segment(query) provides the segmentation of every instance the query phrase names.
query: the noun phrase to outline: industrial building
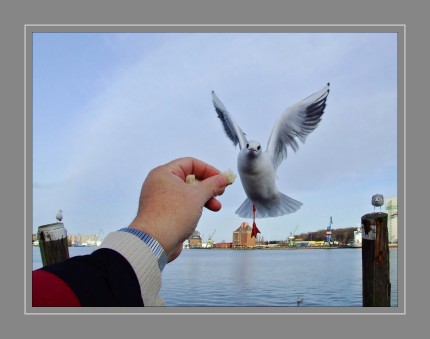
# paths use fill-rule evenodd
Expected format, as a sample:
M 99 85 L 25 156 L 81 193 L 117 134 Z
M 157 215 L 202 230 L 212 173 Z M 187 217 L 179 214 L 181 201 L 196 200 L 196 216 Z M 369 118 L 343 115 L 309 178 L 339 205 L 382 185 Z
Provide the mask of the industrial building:
M 386 213 L 388 214 L 388 219 L 387 223 L 389 242 L 391 244 L 397 244 L 398 242 L 398 216 L 397 197 L 390 197 L 386 199 L 385 204 Z
M 202 246 L 202 238 L 200 232 L 196 231 L 194 231 L 192 235 L 188 238 L 188 246 L 185 247 L 192 248 L 201 248 Z

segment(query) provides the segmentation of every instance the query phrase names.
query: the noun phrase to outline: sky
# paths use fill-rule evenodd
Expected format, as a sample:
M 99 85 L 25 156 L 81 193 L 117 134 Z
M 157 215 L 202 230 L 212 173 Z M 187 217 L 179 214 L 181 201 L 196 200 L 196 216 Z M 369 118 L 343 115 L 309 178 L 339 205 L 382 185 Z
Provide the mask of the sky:
M 236 162 L 239 150 L 226 135 L 212 104 L 211 91 L 215 92 L 250 139 L 259 140 L 265 148 L 276 119 L 285 109 L 324 87 L 328 81 L 331 88 L 325 112 L 319 125 L 295 153 L 289 148 L 287 157 L 277 170 L 277 186 L 280 191 L 304 204 L 297 212 L 276 218 L 258 219 L 257 224 L 265 240 L 286 240 L 291 232 L 300 233 L 325 229 L 333 217 L 332 228 L 359 227 L 362 214 L 373 212 L 371 197 L 378 192 L 387 198 L 397 196 L 397 35 L 393 33 L 33 33 L 33 124 L 32 128 L 33 180 L 33 234 L 42 225 L 56 222 L 55 215 L 59 209 L 63 209 L 63 222 L 69 234 L 107 234 L 130 224 L 136 214 L 141 186 L 148 172 L 155 167 L 180 157 L 193 156 L 211 164 L 222 171 L 230 169 L 237 174 Z M 204 211 L 197 228 L 205 241 L 212 233 L 214 242 L 232 242 L 232 233 L 244 221 L 253 222 L 236 216 L 235 211 L 246 198 L 239 177 L 219 198 L 223 206 L 219 212 Z

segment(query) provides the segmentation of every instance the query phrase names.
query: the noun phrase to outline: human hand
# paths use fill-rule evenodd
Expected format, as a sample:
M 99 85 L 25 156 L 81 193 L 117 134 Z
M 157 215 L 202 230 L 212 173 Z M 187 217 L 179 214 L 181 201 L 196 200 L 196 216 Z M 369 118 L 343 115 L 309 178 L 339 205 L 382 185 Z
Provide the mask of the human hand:
M 137 216 L 129 226 L 146 232 L 157 240 L 165 250 L 169 262 L 177 258 L 181 252 L 184 241 L 192 235 L 202 214 L 203 206 L 215 212 L 221 209 L 221 204 L 215 197 L 223 193 L 228 181 L 224 175 L 217 169 L 197 159 L 191 158 L 181 158 L 151 170 L 144 182 L 141 191 Z M 193 173 L 198 181 L 194 184 L 185 183 L 186 177 Z

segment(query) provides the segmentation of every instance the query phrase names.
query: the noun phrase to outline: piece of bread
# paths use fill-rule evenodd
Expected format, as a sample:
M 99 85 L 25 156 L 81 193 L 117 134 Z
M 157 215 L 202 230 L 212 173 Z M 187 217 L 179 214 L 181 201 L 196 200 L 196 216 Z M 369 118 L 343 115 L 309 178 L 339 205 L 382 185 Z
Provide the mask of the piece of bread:
M 221 173 L 227 180 L 229 185 L 233 184 L 236 178 L 236 176 L 230 169 Z M 194 174 L 191 174 L 187 176 L 185 182 L 188 184 L 193 184 L 197 182 L 198 181 L 195 176 Z

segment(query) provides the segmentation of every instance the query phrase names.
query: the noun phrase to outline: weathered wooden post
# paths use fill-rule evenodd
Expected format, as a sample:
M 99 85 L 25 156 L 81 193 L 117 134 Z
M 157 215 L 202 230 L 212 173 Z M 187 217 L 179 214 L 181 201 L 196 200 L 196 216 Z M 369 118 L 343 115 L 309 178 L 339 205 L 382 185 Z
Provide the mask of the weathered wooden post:
M 362 229 L 362 263 L 363 285 L 363 307 L 389 307 L 391 296 L 390 272 L 389 259 L 388 234 L 387 222 L 388 215 L 385 213 L 369 213 L 361 217 Z
M 56 263 L 61 262 L 69 258 L 67 235 L 67 231 L 64 227 L 63 223 L 60 222 L 56 223 L 39 226 L 37 236 L 38 237 L 41 254 L 42 262 L 43 266 Z

